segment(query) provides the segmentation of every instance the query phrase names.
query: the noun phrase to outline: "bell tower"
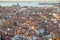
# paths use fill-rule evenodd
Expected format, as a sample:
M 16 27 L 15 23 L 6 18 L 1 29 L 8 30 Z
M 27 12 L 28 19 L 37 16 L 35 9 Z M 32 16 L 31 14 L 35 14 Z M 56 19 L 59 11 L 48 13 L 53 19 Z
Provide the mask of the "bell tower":
M 17 6 L 19 6 L 19 3 L 17 3 Z

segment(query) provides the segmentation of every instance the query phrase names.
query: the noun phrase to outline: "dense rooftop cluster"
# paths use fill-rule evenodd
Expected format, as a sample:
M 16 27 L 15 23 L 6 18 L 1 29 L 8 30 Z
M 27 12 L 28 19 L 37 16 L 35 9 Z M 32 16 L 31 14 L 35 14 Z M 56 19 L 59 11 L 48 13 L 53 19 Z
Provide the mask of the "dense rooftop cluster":
M 26 6 L 22 7 L 17 4 L 18 5 L 8 6 L 4 7 L 0 6 L 0 34 L 2 38 L 2 40 L 56 40 L 57 37 L 60 37 L 60 8 L 56 6 L 50 7 L 28 7 Z

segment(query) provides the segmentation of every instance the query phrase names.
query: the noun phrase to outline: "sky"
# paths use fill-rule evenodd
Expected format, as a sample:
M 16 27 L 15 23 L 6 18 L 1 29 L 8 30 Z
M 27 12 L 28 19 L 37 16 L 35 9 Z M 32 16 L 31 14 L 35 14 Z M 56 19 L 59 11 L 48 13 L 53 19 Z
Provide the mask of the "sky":
M 25 2 L 32 1 L 38 1 L 43 2 L 54 3 L 59 3 L 60 1 L 60 0 L 0 0 L 1 1 L 27 1 Z

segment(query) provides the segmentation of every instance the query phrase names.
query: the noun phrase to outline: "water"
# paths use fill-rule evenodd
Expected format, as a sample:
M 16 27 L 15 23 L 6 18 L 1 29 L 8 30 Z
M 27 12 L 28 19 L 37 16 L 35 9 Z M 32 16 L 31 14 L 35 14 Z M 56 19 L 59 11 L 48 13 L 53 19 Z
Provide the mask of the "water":
M 50 7 L 54 5 L 48 5 L 50 4 L 41 5 L 45 3 L 43 3 L 39 5 L 40 2 L 4 2 L 0 2 L 0 6 L 8 6 L 17 5 L 17 3 L 19 3 L 20 6 L 26 6 L 30 7 L 28 6 L 37 7 L 41 7 L 46 6 Z

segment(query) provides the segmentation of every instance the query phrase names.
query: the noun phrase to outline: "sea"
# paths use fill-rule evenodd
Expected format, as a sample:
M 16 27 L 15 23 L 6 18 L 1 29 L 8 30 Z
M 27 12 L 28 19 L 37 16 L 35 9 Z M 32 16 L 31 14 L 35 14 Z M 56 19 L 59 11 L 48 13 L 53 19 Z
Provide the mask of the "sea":
M 42 7 L 46 6 L 50 7 L 55 5 L 55 3 L 45 3 L 35 2 L 11 2 L 8 1 L 4 2 L 0 2 L 0 6 L 4 6 L 2 7 L 7 6 L 17 5 L 17 3 L 19 3 L 20 6 L 24 6 L 33 7 Z

